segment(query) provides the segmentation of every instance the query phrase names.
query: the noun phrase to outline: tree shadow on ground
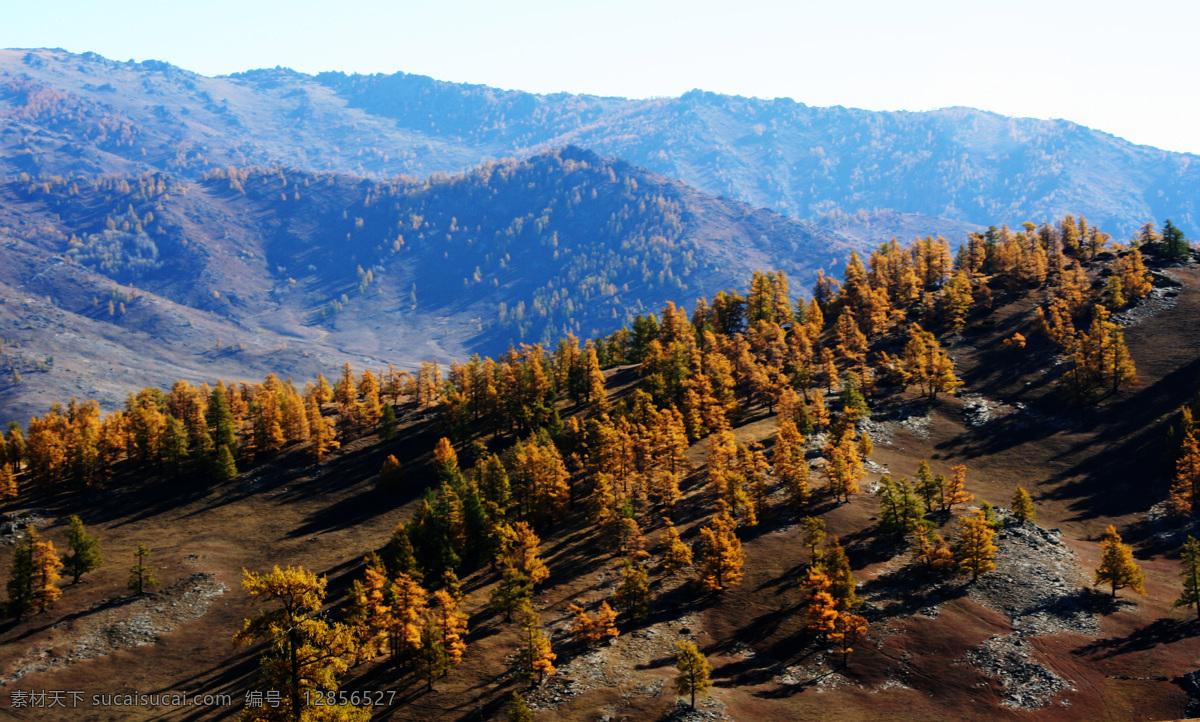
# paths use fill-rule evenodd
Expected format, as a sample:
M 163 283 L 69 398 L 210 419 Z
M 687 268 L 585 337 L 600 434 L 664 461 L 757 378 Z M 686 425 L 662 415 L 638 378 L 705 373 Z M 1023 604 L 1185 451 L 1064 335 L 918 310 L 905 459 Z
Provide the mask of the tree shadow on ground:
M 1073 654 L 1094 659 L 1106 659 L 1121 655 L 1148 650 L 1160 644 L 1170 644 L 1200 634 L 1200 620 L 1183 620 L 1160 618 L 1149 624 L 1143 626 L 1124 636 L 1099 639 L 1071 650 Z

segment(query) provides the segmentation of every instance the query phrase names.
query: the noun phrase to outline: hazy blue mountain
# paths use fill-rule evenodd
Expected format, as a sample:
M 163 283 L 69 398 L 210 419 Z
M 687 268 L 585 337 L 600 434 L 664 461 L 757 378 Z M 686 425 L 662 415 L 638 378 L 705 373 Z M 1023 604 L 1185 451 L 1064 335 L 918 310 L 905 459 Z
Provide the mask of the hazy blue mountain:
M 961 107 L 918 113 L 811 107 L 785 99 L 763 100 L 692 91 L 679 98 L 636 100 L 562 94 L 544 95 L 443 82 L 416 75 L 307 75 L 279 68 L 210 79 L 160 62 L 118 63 L 89 53 L 0 51 L 0 164 L 7 173 L 154 168 L 195 174 L 213 166 L 280 163 L 304 169 L 388 175 L 462 172 L 488 159 L 519 157 L 571 144 L 616 157 L 681 180 L 698 189 L 805 219 L 832 212 L 886 209 L 976 224 L 1025 222 L 1079 212 L 1121 239 L 1144 222 L 1170 217 L 1190 235 L 1197 235 L 1200 170 L 1196 156 L 1140 146 L 1070 122 L 1011 118 Z

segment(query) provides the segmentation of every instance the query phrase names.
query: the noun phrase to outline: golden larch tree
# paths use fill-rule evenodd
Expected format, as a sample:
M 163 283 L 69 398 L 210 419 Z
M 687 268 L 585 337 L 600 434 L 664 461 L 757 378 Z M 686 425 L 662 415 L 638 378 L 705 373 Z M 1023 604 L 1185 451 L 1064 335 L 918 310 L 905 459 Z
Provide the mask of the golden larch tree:
M 1134 560 L 1131 546 L 1123 543 L 1121 538 L 1114 525 L 1108 525 L 1101 544 L 1102 552 L 1102 560 L 1095 573 L 1094 585 L 1103 583 L 1111 586 L 1111 594 L 1115 599 L 1118 589 L 1130 588 L 1144 596 L 1144 574 L 1139 566 Z
M 699 567 L 700 581 L 707 590 L 718 592 L 740 583 L 745 558 L 741 543 L 736 534 L 736 523 L 727 511 L 723 510 L 713 517 L 709 525 L 700 529 L 701 545 Z
M 977 580 L 981 573 L 995 569 L 994 557 L 999 548 L 992 543 L 995 533 L 994 528 L 981 510 L 971 509 L 967 514 L 958 518 L 959 542 L 956 556 L 960 569 L 972 573 L 972 581 Z

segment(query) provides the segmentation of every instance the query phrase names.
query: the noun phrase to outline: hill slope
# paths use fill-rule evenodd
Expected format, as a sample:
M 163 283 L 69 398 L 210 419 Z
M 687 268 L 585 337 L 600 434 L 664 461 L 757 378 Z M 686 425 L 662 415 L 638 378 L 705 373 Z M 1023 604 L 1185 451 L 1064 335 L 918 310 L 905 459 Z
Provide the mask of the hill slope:
M 512 491 L 506 518 L 535 522 L 549 573 L 531 599 L 556 655 L 556 673 L 531 686 L 514 679 L 519 630 L 488 603 L 501 578 L 481 551 L 467 546 L 460 565 L 462 606 L 470 617 L 463 661 L 431 686 L 384 655 L 347 670 L 341 689 L 396 693 L 376 714 L 385 719 L 500 719 L 511 691 L 523 692 L 541 719 L 690 719 L 672 688 L 674 641 L 693 640 L 713 665 L 711 699 L 698 699 L 706 719 L 892 719 L 900 709 L 919 719 L 1176 719 L 1197 702 L 1193 675 L 1200 643 L 1193 610 L 1171 608 L 1180 588 L 1178 546 L 1195 520 L 1151 513 L 1166 494 L 1167 465 L 1156 463 L 1182 400 L 1197 397 L 1200 342 L 1189 332 L 1200 312 L 1200 266 L 1150 260 L 1156 288 L 1118 316 L 1141 382 L 1069 407 L 1055 389 L 1060 350 L 1038 333 L 1035 310 L 1058 290 L 1057 283 L 1007 288 L 998 274 L 979 277 L 975 291 L 991 283 L 996 294 L 972 304 L 963 332 L 940 335 L 966 384 L 958 395 L 933 398 L 890 382 L 883 366 L 868 397 L 869 414 L 838 420 L 852 395 L 800 377 L 815 410 L 821 390 L 834 417 L 801 447 L 813 470 L 808 499 L 798 503 L 781 475 L 781 417 L 737 387 L 727 420 L 738 460 L 717 456 L 722 434 L 668 443 L 653 421 L 673 392 L 630 365 L 605 371 L 608 406 L 550 391 L 551 404 L 580 423 L 528 437 L 488 418 L 516 414 L 515 405 L 484 403 L 478 425 L 458 426 L 451 408 L 424 407 L 406 391 L 396 400 L 400 425 L 391 439 L 341 418 L 343 446 L 323 461 L 312 461 L 302 441 L 268 453 L 248 448 L 258 426 L 244 409 L 242 476 L 220 483 L 200 474 L 176 478 L 131 454 L 113 464 L 102 486 L 73 489 L 67 476 L 42 494 L 22 472 L 23 494 L 4 509 L 25 516 L 62 549 L 67 515 L 77 513 L 104 538 L 106 563 L 42 613 L 0 627 L 0 673 L 11 688 L 82 690 L 88 694 L 64 719 L 232 718 L 244 708 L 246 691 L 261 688 L 256 648 L 230 647 L 229 636 L 264 608 L 240 588 L 241 571 L 295 563 L 328 576 L 327 618 L 346 619 L 354 581 L 364 579 L 363 554 L 374 549 L 398 565 L 393 530 L 406 521 L 432 589 L 438 585 L 436 542 L 450 543 L 460 522 L 469 538 L 482 538 L 448 498 L 455 488 L 487 497 Z M 907 538 L 886 527 L 887 498 L 869 493 L 890 478 L 915 477 L 922 459 L 939 475 L 965 464 L 968 501 L 947 512 L 917 506 L 916 516 L 956 542 L 955 515 L 986 500 L 999 507 L 996 566 L 972 582 L 969 573 L 931 573 L 912 557 Z M 819 518 L 845 550 L 868 631 L 844 666 L 829 640 L 807 631 L 805 516 Z M 702 587 L 700 527 L 713 528 L 735 468 L 758 509 L 752 520 L 744 497 L 736 510 L 744 577 L 713 594 Z M 650 578 L 649 615 L 621 614 L 618 637 L 590 647 L 575 640 L 573 604 L 592 610 L 615 596 L 625 555 L 644 562 Z M 784 361 L 761 330 L 730 365 L 720 360 L 743 343 L 718 332 L 688 365 L 695 379 L 733 375 L 739 388 L 759 365 L 775 368 Z M 1092 587 L 1107 525 L 1117 525 L 1146 573 L 1145 596 Z M 832 457 L 828 436 L 865 432 L 874 439 L 860 491 L 838 500 L 820 471 Z M 101 708 L 90 695 L 176 689 L 230 696 L 219 708 L 181 709 L 167 705 Z M 569 465 L 569 498 L 553 516 L 530 501 L 548 460 L 529 449 L 559 449 Z M 457 436 L 461 471 L 495 451 L 513 486 L 484 483 L 485 473 L 456 477 L 432 451 L 440 436 Z M 146 599 L 125 591 L 130 552 L 140 541 L 153 547 L 152 565 L 165 586 Z M 644 555 L 590 518 L 600 508 L 633 517 L 650 539 Z M 933 320 L 936 304 L 913 303 L 871 338 L 875 351 L 892 347 L 912 319 Z M 662 566 L 666 518 L 697 552 L 697 566 L 671 572 Z M 1017 522 L 1006 508 L 1017 485 L 1031 491 L 1038 524 Z M 783 334 L 830 346 L 838 339 L 831 315 L 818 331 L 790 324 Z M 658 484 L 669 464 L 680 468 L 680 498 L 668 504 Z M 408 475 L 392 486 L 376 483 L 387 455 L 396 455 Z M 663 343 L 689 345 L 691 328 L 678 317 L 661 329 Z M 515 397 L 523 398 L 539 384 L 508 358 Z M 1119 259 L 1106 254 L 1085 264 L 1089 283 L 1116 269 Z M 1026 347 L 1005 344 L 1016 332 L 1028 337 Z M 426 489 L 441 489 L 442 500 L 421 501 Z M 613 478 L 606 503 L 600 475 Z M 0 545 L 0 569 L 13 554 Z M 839 352 L 839 365 L 862 369 Z
M 220 375 L 258 376 L 264 368 L 306 376 L 338 359 L 378 367 L 387 361 L 410 366 L 421 361 L 462 359 L 474 352 L 497 354 L 511 343 L 547 341 L 569 332 L 584 338 L 608 333 L 672 299 L 711 296 L 717 289 L 739 287 L 755 268 L 781 268 L 807 289 L 817 268 L 834 269 L 848 248 L 866 249 L 920 220 L 895 214 L 861 215 L 811 224 L 704 195 L 679 182 L 587 151 L 571 148 L 428 180 L 375 181 L 347 175 L 250 168 L 226 171 L 193 180 L 160 173 L 137 176 L 55 176 L 39 182 L 12 180 L 0 187 L 0 231 L 9 261 L 0 270 L 6 304 L 0 319 L 7 375 L 0 391 L 5 420 L 23 420 L 52 401 L 82 393 L 98 396 L 109 408 L 131 390 L 184 377 L 196 381 Z M 959 237 L 974 227 L 959 223 Z
M 153 168 L 196 172 L 213 166 L 280 163 L 310 170 L 419 175 L 463 171 L 483 161 L 573 144 L 625 159 L 713 194 L 722 194 L 802 219 L 828 212 L 888 209 L 979 224 L 1080 213 L 1122 238 L 1148 220 L 1170 217 L 1192 236 L 1197 231 L 1200 170 L 1193 156 L 1140 146 L 1069 122 L 1011 118 L 960 107 L 920 113 L 809 107 L 786 99 L 759 100 L 694 91 L 678 98 L 635 100 L 561 94 L 541 95 L 451 83 L 400 73 L 387 76 L 305 75 L 284 69 L 260 70 L 209 79 L 160 62 L 118 63 L 90 54 L 0 50 L 0 142 L 5 170 L 55 173 Z

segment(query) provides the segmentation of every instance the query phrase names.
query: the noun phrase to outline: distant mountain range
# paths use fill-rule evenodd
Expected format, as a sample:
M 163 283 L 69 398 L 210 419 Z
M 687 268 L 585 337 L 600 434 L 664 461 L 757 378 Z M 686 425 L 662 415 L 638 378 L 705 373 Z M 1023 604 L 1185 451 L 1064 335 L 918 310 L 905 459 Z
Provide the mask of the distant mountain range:
M 683 181 L 696 188 L 799 218 L 885 209 L 984 225 L 1082 214 L 1120 239 L 1147 221 L 1169 218 L 1193 236 L 1199 227 L 1200 157 L 1140 146 L 1070 122 L 1017 119 L 960 107 L 919 113 L 809 107 L 786 99 L 763 100 L 692 91 L 678 98 L 635 100 L 564 94 L 544 95 L 443 82 L 416 75 L 307 75 L 279 68 L 210 79 L 158 61 L 120 63 L 92 54 L 77 55 L 55 50 L 0 50 L 0 171 L 39 173 L 129 171 L 151 168 L 192 175 L 212 166 L 279 163 L 300 169 L 374 175 L 456 173 L 491 159 L 528 156 L 546 149 L 577 145 Z

